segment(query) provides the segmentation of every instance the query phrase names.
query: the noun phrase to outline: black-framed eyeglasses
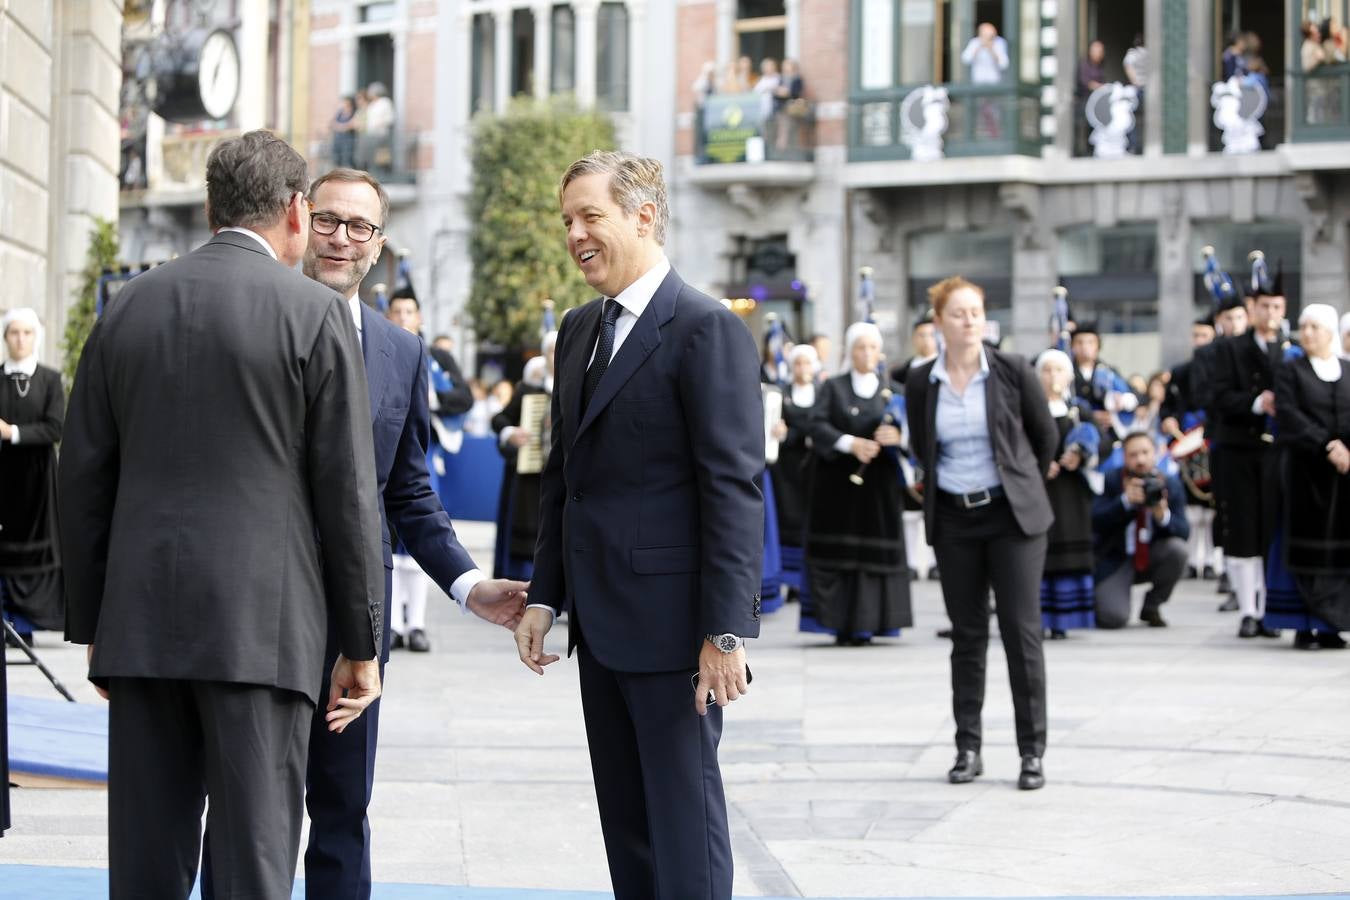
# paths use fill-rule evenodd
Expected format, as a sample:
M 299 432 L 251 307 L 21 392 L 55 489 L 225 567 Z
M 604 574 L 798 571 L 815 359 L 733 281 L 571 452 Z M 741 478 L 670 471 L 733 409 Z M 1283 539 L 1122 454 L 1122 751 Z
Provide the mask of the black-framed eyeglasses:
M 345 226 L 348 238 L 353 242 L 364 243 L 372 239 L 376 233 L 383 229 L 363 220 L 345 220 L 327 213 L 313 213 L 311 217 L 311 226 L 314 232 L 325 236 L 334 234 L 340 226 Z

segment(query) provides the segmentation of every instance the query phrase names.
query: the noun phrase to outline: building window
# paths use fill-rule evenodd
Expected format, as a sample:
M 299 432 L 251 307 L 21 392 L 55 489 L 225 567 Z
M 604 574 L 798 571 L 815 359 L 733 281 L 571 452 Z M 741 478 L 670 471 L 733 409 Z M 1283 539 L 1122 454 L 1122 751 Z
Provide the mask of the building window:
M 365 23 L 387 22 L 391 21 L 396 17 L 397 5 L 393 0 L 376 0 L 376 2 L 368 2 L 360 8 L 360 22 Z
M 984 290 L 987 319 L 998 323 L 999 333 L 1009 333 L 1012 323 L 1011 307 L 1013 259 L 1013 242 L 1009 233 L 998 231 L 928 231 L 913 235 L 908 240 L 908 254 L 909 266 L 908 293 L 912 316 L 921 316 L 929 311 L 927 289 L 952 273 L 961 273 L 979 285 Z
M 1066 229 L 1060 232 L 1058 244 L 1058 272 L 1061 282 L 1068 290 L 1068 299 L 1073 316 L 1080 322 L 1094 322 L 1103 333 L 1152 333 L 1158 330 L 1157 226 L 1153 223 L 1135 223 L 1108 228 L 1085 226 Z
M 555 94 L 572 92 L 575 88 L 575 15 L 570 5 L 558 5 L 553 7 L 551 19 L 551 92 Z
M 517 9 L 512 12 L 512 69 L 511 96 L 531 95 L 536 74 L 534 55 L 534 20 L 532 12 L 527 9 Z
M 493 15 L 488 13 L 475 14 L 472 21 L 471 82 L 471 114 L 493 110 L 495 101 L 495 32 Z
M 621 2 L 605 2 L 599 7 L 597 23 L 598 34 L 597 53 L 597 106 L 604 111 L 624 111 L 628 110 L 629 36 L 627 7 Z
M 785 55 L 787 19 L 784 0 L 738 0 L 735 28 L 739 55 L 749 57 L 754 68 L 753 81 L 759 70 L 760 63 L 765 59 L 772 59 L 779 63 Z

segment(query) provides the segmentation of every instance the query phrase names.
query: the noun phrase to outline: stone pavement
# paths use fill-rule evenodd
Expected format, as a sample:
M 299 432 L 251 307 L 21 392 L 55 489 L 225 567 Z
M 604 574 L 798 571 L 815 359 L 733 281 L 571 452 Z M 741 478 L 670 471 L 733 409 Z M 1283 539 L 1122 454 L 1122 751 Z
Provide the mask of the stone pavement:
M 1082 633 L 1047 645 L 1051 727 L 1046 790 L 1024 794 L 1014 789 L 1018 764 L 1003 654 L 991 644 L 983 779 L 964 787 L 944 782 L 953 754 L 946 642 L 933 635 L 946 622 L 936 584 L 917 584 L 915 630 L 868 648 L 836 648 L 795 630 L 795 605 L 772 615 L 750 650 L 756 685 L 729 713 L 721 752 L 731 814 L 738 895 L 786 897 L 1282 895 L 1350 892 L 1350 651 L 1294 652 L 1289 639 L 1238 641 L 1236 615 L 1216 613 L 1212 583 L 1187 582 L 1164 610 L 1171 628 Z M 508 632 L 459 616 L 443 597 L 431 609 L 432 654 L 398 653 L 387 670 L 378 779 L 372 811 L 376 881 L 503 888 L 494 898 L 541 888 L 603 892 L 608 885 L 580 714 L 574 662 L 563 660 L 539 678 L 519 664 Z M 73 867 L 105 865 L 105 795 L 100 791 L 28 789 L 14 792 L 15 829 L 0 842 L 0 897 L 5 897 L 5 864 Z M 81 675 L 82 652 L 45 637 L 43 654 L 83 702 L 98 702 Z M 35 670 L 10 668 L 12 693 L 55 697 Z M 461 531 L 479 560 L 490 559 L 491 526 L 468 524 Z M 549 648 L 566 646 L 558 629 Z

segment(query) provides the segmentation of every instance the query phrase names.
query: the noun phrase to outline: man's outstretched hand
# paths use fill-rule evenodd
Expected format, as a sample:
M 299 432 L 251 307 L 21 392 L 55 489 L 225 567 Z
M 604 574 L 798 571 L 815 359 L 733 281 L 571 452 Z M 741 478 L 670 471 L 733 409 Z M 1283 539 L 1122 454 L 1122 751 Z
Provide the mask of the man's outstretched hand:
M 520 622 L 526 606 L 529 583 L 505 579 L 489 579 L 480 582 L 472 589 L 466 600 L 466 607 L 476 615 L 489 622 L 514 630 Z
M 526 609 L 515 631 L 515 637 L 520 660 L 535 673 L 542 675 L 544 667 L 558 660 L 559 656 L 555 654 L 545 655 L 543 649 L 544 638 L 552 626 L 554 617 L 551 610 L 536 607 Z
M 330 731 L 340 733 L 381 695 L 381 684 L 378 659 L 352 661 L 339 654 L 335 663 L 331 678 L 330 694 L 328 699 L 326 719 Z

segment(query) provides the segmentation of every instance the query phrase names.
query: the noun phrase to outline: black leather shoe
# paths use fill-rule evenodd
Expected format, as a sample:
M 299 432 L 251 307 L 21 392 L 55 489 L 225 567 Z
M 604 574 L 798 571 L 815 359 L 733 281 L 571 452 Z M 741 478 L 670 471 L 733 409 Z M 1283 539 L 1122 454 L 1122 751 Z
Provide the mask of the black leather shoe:
M 1346 649 L 1348 643 L 1335 632 L 1323 631 L 1317 633 L 1316 639 L 1319 646 L 1324 649 Z
M 1239 604 L 1235 596 L 1230 594 L 1218 607 L 1218 611 L 1223 612 L 1228 612 L 1237 611 L 1239 608 Z
M 1232 592 L 1230 580 L 1226 572 L 1219 576 L 1217 588 L 1217 593 L 1230 593 Z
M 1272 629 L 1266 626 L 1263 619 L 1258 624 L 1258 632 L 1259 636 L 1267 638 L 1279 638 L 1281 635 L 1281 631 L 1277 629 Z
M 1238 633 L 1239 638 L 1252 638 L 1257 636 L 1260 632 L 1260 628 L 1256 619 L 1250 616 L 1243 616 Z
M 1151 627 L 1167 627 L 1167 623 L 1161 615 L 1158 607 L 1146 607 L 1141 610 L 1140 618 L 1142 622 L 1146 623 Z
M 939 569 L 936 565 L 929 568 L 927 575 L 927 579 L 930 581 L 940 581 L 940 576 Z
M 1186 579 L 1197 579 L 1199 575 L 1198 571 L 1194 565 L 1187 565 L 1184 577 Z
M 969 783 L 983 772 L 982 761 L 978 751 L 962 750 L 958 752 L 955 764 L 948 772 L 948 779 L 950 783 L 955 784 Z
M 1215 569 L 1209 565 L 1205 565 L 1203 572 L 1203 580 L 1214 580 L 1216 577 Z
M 1317 636 L 1310 630 L 1297 630 L 1292 644 L 1295 649 L 1306 650 L 1318 649 L 1319 644 Z
M 408 647 L 411 652 L 429 652 L 431 648 L 429 641 L 423 629 L 412 629 L 409 634 L 408 639 Z
M 1062 629 L 1049 629 L 1049 639 L 1054 640 L 1062 640 L 1067 639 L 1067 632 Z
M 390 647 L 391 651 L 393 650 L 404 649 L 405 645 L 404 637 L 399 632 L 393 632 L 391 636 Z
M 951 639 L 953 635 L 951 627 L 944 629 L 940 629 L 935 632 L 936 637 L 943 639 Z
M 1043 772 L 1041 758 L 1036 756 L 1028 755 L 1021 758 L 1021 770 L 1018 781 L 1018 789 L 1023 790 L 1036 790 L 1042 788 L 1046 782 Z

